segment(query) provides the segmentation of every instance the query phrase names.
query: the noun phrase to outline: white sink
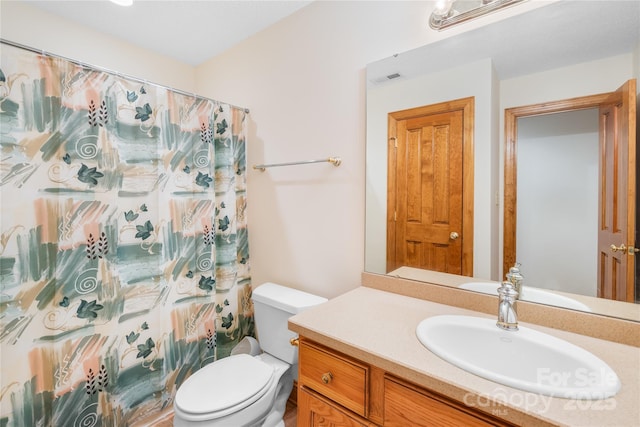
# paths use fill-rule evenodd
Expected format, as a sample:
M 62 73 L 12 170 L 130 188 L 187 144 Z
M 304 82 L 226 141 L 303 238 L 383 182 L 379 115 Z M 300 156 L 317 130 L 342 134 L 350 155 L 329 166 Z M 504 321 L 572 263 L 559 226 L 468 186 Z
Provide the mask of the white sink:
M 542 289 L 533 287 L 524 287 L 523 293 L 520 297 L 521 300 L 539 303 L 561 307 L 589 312 L 592 310 L 586 305 L 569 297 Z M 459 288 L 495 295 L 497 295 L 497 288 L 501 285 L 496 282 L 469 282 L 459 286 Z
M 605 362 L 582 348 L 547 334 L 528 328 L 520 326 L 518 331 L 506 331 L 496 327 L 496 320 L 470 316 L 442 315 L 428 318 L 419 323 L 416 330 L 417 337 L 424 346 L 446 361 L 476 375 L 501 384 L 530 392 L 556 397 L 589 400 L 608 398 L 616 394 L 621 386 L 618 376 Z

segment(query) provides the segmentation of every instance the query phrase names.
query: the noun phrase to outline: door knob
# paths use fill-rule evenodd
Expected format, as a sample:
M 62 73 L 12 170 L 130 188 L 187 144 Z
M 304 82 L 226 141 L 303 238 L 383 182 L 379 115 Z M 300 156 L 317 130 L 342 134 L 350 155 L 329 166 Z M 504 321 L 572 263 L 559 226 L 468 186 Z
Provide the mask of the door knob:
M 616 251 L 624 252 L 628 249 L 627 248 L 624 243 L 619 246 L 617 246 L 613 244 L 611 244 L 610 248 L 612 252 L 618 252 Z
M 455 240 L 458 239 L 459 235 L 456 231 L 450 233 L 450 238 L 451 240 Z

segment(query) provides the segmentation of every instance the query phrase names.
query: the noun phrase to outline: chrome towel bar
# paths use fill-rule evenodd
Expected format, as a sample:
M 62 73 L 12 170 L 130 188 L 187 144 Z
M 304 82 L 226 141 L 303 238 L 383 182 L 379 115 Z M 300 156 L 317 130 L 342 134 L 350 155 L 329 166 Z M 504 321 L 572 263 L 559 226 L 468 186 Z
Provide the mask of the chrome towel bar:
M 326 159 L 313 160 L 301 161 L 284 163 L 272 164 L 268 164 L 254 165 L 253 169 L 262 171 L 263 173 L 267 168 L 274 167 L 287 166 L 317 163 L 326 162 L 332 163 L 335 166 L 339 166 L 341 163 L 341 158 L 337 157 L 330 157 Z

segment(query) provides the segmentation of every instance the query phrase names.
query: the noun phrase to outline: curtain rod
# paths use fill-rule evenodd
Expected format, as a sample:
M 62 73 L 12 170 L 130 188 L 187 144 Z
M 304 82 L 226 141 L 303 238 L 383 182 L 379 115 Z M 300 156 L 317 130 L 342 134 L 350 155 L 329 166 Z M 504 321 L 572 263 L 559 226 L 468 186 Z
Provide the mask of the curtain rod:
M 38 54 L 45 55 L 65 60 L 85 68 L 93 68 L 100 71 L 120 77 L 135 81 L 144 84 L 146 84 L 169 90 L 183 95 L 196 97 L 208 100 L 217 103 L 222 103 L 241 110 L 248 114 L 251 111 L 247 108 L 238 106 L 188 92 L 173 88 L 168 86 L 155 83 L 136 77 L 128 75 L 102 67 L 89 64 L 63 56 L 55 54 L 10 41 L 0 37 L 0 42 L 4 44 L 25 50 Z

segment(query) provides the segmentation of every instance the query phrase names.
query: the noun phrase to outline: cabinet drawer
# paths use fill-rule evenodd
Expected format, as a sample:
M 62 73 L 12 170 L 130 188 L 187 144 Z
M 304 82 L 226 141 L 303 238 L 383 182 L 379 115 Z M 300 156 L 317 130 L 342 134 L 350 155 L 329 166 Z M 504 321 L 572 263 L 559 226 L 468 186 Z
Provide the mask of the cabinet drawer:
M 363 417 L 367 417 L 368 375 L 368 366 L 352 359 L 306 341 L 301 340 L 299 350 L 299 385 L 312 389 L 346 408 Z
M 404 427 L 408 426 L 417 427 L 455 427 L 459 426 L 472 427 L 494 427 L 499 426 L 506 427 L 512 425 L 492 416 L 478 411 L 444 397 L 391 377 L 386 377 L 384 387 L 384 427 Z

